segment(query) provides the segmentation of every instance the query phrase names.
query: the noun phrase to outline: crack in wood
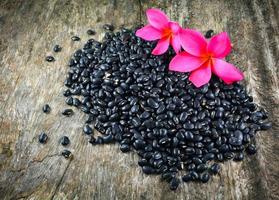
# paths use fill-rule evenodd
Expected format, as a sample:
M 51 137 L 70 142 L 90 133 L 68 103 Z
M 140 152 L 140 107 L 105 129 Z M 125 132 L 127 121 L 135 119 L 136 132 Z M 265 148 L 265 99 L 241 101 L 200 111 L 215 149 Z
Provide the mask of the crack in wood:
M 69 163 L 68 161 L 68 164 L 65 169 L 58 183 L 55 188 L 54 192 L 51 197 L 50 199 L 53 200 L 55 196 L 58 191 L 60 186 L 62 183 L 64 177 L 73 159 L 70 159 Z

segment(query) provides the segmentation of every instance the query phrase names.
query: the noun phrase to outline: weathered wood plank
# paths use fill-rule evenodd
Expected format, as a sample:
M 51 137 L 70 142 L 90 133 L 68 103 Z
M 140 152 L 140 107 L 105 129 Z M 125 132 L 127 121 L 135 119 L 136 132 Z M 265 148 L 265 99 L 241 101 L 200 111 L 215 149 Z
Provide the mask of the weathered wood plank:
M 278 30 L 279 16 L 278 12 L 279 2 L 274 0 L 235 1 L 199 0 L 195 1 L 177 0 L 170 1 L 122 0 L 67 1 L 51 0 L 47 3 L 41 0 L 17 1 L 4 0 L 0 1 L 0 199 L 113 199 L 279 199 L 278 168 L 279 161 L 278 156 L 279 150 L 278 144 L 279 94 L 278 74 L 279 43 Z M 115 145 L 91 147 L 80 131 L 84 117 L 79 111 L 70 119 L 61 116 L 60 112 L 65 106 L 62 94 L 63 82 L 67 69 L 66 64 L 73 51 L 79 47 L 89 38 L 86 34 L 87 29 L 93 27 L 98 33 L 95 38 L 101 39 L 103 35 L 101 27 L 103 23 L 112 23 L 119 27 L 123 25 L 130 27 L 145 21 L 144 10 L 150 7 L 159 7 L 166 11 L 172 18 L 187 27 L 195 28 L 204 32 L 212 28 L 215 32 L 228 31 L 234 44 L 234 50 L 228 59 L 244 70 L 246 75 L 245 84 L 257 102 L 268 110 L 273 124 L 273 129 L 257 137 L 260 149 L 256 156 L 247 158 L 243 163 L 228 162 L 223 164 L 223 170 L 220 176 L 214 177 L 210 183 L 205 185 L 195 183 L 185 184 L 175 193 L 169 191 L 167 184 L 159 182 L 159 177 L 143 175 L 137 165 L 137 156 L 132 153 L 123 155 Z M 72 138 L 70 148 L 74 154 L 74 159 L 69 162 L 58 155 L 63 148 L 57 144 L 59 138 L 65 134 Z M 44 63 L 44 57 L 50 53 L 54 44 L 60 44 L 64 50 L 56 56 L 56 63 Z M 46 130 L 51 138 L 46 145 L 37 144 L 37 134 L 42 130 Z M 46 115 L 41 112 L 41 108 L 44 103 L 49 103 L 52 108 L 51 114 Z M 73 43 L 69 38 L 76 33 L 81 36 L 83 42 Z

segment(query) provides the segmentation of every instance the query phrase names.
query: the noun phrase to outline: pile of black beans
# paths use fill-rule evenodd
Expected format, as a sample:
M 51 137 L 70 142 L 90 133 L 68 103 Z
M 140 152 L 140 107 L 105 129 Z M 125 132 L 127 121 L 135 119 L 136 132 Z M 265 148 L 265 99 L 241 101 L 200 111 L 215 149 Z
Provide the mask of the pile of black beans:
M 118 143 L 122 152 L 136 151 L 139 156 L 138 165 L 142 167 L 142 171 L 147 174 L 160 174 L 162 179 L 168 182 L 171 190 L 176 190 L 181 180 L 185 182 L 192 181 L 208 182 L 211 175 L 219 173 L 221 168 L 219 162 L 232 159 L 240 162 L 244 157 L 244 151 L 248 154 L 255 154 L 257 149 L 254 143 L 254 137 L 259 130 L 265 130 L 271 127 L 271 123 L 267 121 L 267 113 L 253 102 L 253 98 L 247 94 L 242 85 L 238 83 L 227 85 L 215 77 L 206 85 L 197 89 L 188 79 L 189 74 L 172 72 L 168 70 L 169 61 L 175 55 L 171 49 L 164 55 L 154 57 L 151 53 L 156 43 L 144 41 L 135 36 L 135 30 L 123 29 L 117 33 L 107 32 L 102 42 L 91 39 L 80 49 L 75 52 L 69 62 L 69 71 L 64 85 L 68 87 L 64 92 L 67 104 L 75 106 L 88 115 L 83 129 L 84 133 L 90 136 L 89 142 L 93 145 L 112 143 Z M 94 135 L 94 129 L 101 133 L 99 136 Z M 182 172 L 182 178 L 178 178 L 178 172 Z

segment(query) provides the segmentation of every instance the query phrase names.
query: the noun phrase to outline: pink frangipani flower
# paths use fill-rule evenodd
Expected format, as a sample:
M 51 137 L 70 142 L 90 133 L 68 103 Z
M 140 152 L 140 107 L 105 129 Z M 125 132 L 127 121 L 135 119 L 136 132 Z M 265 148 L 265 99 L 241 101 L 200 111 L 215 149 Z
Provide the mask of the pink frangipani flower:
M 164 53 L 168 50 L 169 44 L 171 44 L 176 53 L 179 53 L 181 46 L 179 37 L 179 33 L 181 29 L 181 28 L 178 23 L 170 21 L 168 17 L 161 11 L 158 9 L 148 9 L 146 12 L 147 17 L 149 24 L 140 29 L 136 31 L 136 36 L 137 36 L 145 40 L 150 41 L 159 40 L 156 46 L 152 52 L 153 55 L 160 55 Z
M 240 81 L 244 78 L 243 73 L 233 65 L 223 60 L 223 58 L 229 54 L 231 50 L 231 43 L 227 33 L 225 32 L 216 35 L 207 41 L 202 34 L 197 31 L 188 29 L 182 29 L 180 35 L 181 42 L 182 48 L 186 51 L 180 53 L 174 57 L 171 61 L 169 65 L 169 69 L 173 71 L 184 72 L 191 72 L 189 79 L 197 88 L 209 82 L 211 78 L 212 72 L 220 78 L 227 84 L 230 84 L 236 81 Z

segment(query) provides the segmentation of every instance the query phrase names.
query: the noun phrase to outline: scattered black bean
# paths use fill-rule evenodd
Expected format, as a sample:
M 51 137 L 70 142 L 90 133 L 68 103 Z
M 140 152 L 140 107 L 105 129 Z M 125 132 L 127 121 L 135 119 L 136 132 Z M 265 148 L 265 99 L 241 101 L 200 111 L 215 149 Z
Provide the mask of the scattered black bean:
M 95 35 L 96 33 L 96 31 L 91 29 L 89 29 L 88 31 L 87 29 L 87 34 L 90 35 Z
M 42 109 L 44 113 L 50 113 L 51 109 L 49 105 L 47 104 L 45 104 Z
M 205 35 L 205 38 L 209 39 L 210 38 L 213 36 L 214 33 L 215 32 L 211 29 L 207 31 Z
M 66 150 L 63 150 L 61 154 L 63 155 L 61 156 L 63 156 L 67 159 L 71 158 L 72 156 L 72 155 L 71 151 L 64 149 Z
M 55 61 L 55 58 L 52 56 L 48 56 L 44 59 L 48 62 L 52 62 Z
M 179 185 L 179 180 L 176 178 L 172 178 L 170 182 L 170 189 L 172 190 L 176 190 Z
M 65 99 L 66 104 L 71 105 L 69 106 L 73 105 L 73 97 L 69 97 Z
M 44 144 L 48 141 L 48 137 L 46 133 L 44 132 L 40 133 L 40 134 L 38 139 L 40 143 Z
M 72 109 L 64 109 L 66 110 L 62 111 L 62 115 L 68 116 L 68 117 L 73 115 L 74 113 Z
M 110 24 L 104 24 L 103 27 L 103 29 L 109 31 L 113 31 L 114 30 L 114 26 Z
M 66 136 L 63 136 L 60 140 L 61 145 L 66 146 L 70 143 L 70 139 Z
M 93 129 L 87 124 L 83 127 L 83 132 L 88 135 L 92 134 L 93 133 Z
M 211 173 L 216 174 L 220 172 L 221 168 L 221 166 L 219 164 L 215 163 L 210 167 L 210 172 L 213 172 Z
M 205 183 L 209 181 L 210 177 L 211 176 L 207 173 L 203 173 L 202 175 L 201 173 L 200 180 L 204 183 Z
M 256 154 L 256 147 L 250 142 L 259 130 L 265 130 L 271 128 L 271 123 L 267 121 L 267 113 L 252 102 L 253 98 L 249 96 L 242 85 L 238 83 L 227 85 L 213 75 L 209 83 L 200 88 L 196 88 L 189 80 L 189 74 L 172 72 L 168 70 L 168 65 L 175 52 L 169 51 L 163 56 L 153 56 L 151 53 L 156 44 L 152 42 L 146 42 L 135 36 L 135 31 L 124 29 L 116 33 L 112 33 L 113 27 L 109 25 L 104 25 L 104 30 L 111 30 L 106 33 L 102 43 L 91 39 L 80 49 L 75 52 L 69 62 L 69 71 L 64 84 L 68 89 L 63 94 L 67 97 L 66 104 L 75 106 L 88 115 L 83 131 L 90 136 L 89 142 L 94 145 L 118 142 L 122 152 L 136 151 L 140 158 L 138 163 L 145 174 L 161 174 L 162 179 L 168 182 L 172 191 L 179 186 L 178 171 L 184 170 L 186 175 L 182 177 L 183 182 L 193 181 L 208 182 L 211 175 L 218 174 L 222 167 L 217 163 L 231 159 L 238 161 L 243 160 L 245 151 L 249 154 Z M 103 135 L 96 138 L 92 136 L 93 130 L 90 125 Z M 210 29 L 205 35 L 208 39 L 214 34 Z
M 252 144 L 249 144 L 246 149 L 247 153 L 251 155 L 255 154 L 257 151 L 256 146 Z
M 80 37 L 76 36 L 72 36 L 71 39 L 73 41 L 80 41 Z
M 56 45 L 53 47 L 53 51 L 56 52 L 60 52 L 62 49 L 63 48 L 58 45 Z

